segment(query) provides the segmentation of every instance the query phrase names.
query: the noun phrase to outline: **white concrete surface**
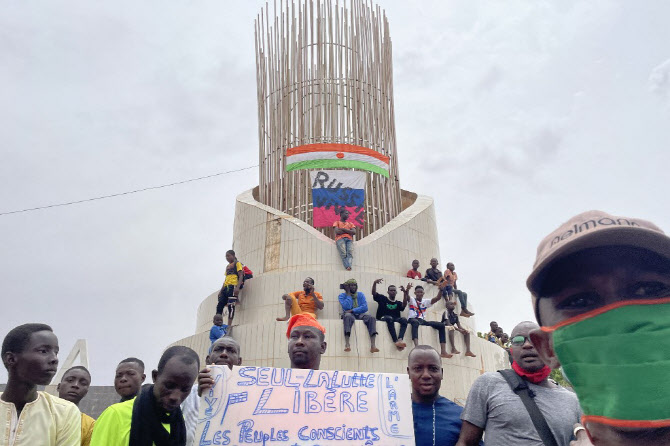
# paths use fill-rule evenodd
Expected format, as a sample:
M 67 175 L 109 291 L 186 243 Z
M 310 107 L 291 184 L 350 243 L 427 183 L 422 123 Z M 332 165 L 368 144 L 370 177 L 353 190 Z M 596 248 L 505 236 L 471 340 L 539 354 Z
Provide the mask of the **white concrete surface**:
M 343 267 L 333 241 L 302 221 L 255 201 L 251 190 L 237 196 L 234 230 L 234 249 L 239 260 L 254 271 L 254 277 L 245 284 L 237 309 L 233 336 L 241 343 L 243 363 L 249 365 L 281 367 L 289 367 L 285 334 L 287 323 L 275 321 L 276 316 L 284 316 L 284 304 L 280 297 L 285 293 L 300 290 L 305 277 L 314 277 L 316 290 L 323 294 L 325 307 L 318 315 L 320 322 L 326 327 L 328 347 L 321 364 L 321 369 L 405 373 L 411 342 L 410 328 L 404 338 L 409 347 L 400 353 L 394 346 L 385 324 L 377 323 L 379 353 L 369 353 L 369 337 L 361 321 L 357 321 L 352 334 L 352 352 L 344 352 L 344 338 L 337 297 L 340 292 L 339 285 L 349 278 L 355 278 L 368 301 L 369 311 L 373 316 L 377 308 L 370 293 L 373 281 L 378 278 L 385 279 L 377 291 L 385 294 L 386 286 L 412 283 L 424 285 L 427 299 L 436 296 L 437 287 L 404 277 L 414 258 L 421 262 L 420 270 L 425 271 L 431 257 L 440 258 L 433 199 L 421 195 L 398 216 L 381 229 L 355 243 L 352 271 L 346 271 Z M 465 357 L 462 334 L 455 333 L 456 347 L 462 354 L 443 361 L 445 377 L 441 393 L 451 399 L 463 403 L 473 380 L 485 371 L 492 371 L 509 366 L 505 350 L 472 334 L 471 341 L 476 358 Z M 192 347 L 204 357 L 209 347 L 208 335 L 217 302 L 218 289 L 202 301 L 198 308 L 195 335 L 174 343 Z M 419 342 L 439 348 L 437 331 L 429 327 L 420 327 Z M 443 301 L 428 311 L 428 319 L 439 320 L 444 309 Z M 463 325 L 474 330 L 474 318 L 460 318 Z M 476 296 L 469 308 L 476 313 Z M 222 258 L 222 270 L 226 265 Z

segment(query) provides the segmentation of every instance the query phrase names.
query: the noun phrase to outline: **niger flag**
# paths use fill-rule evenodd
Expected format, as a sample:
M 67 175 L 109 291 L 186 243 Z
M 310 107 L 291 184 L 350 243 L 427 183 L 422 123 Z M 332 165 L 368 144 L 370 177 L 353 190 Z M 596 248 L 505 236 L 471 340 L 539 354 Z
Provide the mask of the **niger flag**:
M 389 177 L 389 157 L 369 148 L 348 144 L 320 143 L 289 148 L 286 153 L 286 171 L 305 169 L 320 169 L 349 168 L 365 170 Z

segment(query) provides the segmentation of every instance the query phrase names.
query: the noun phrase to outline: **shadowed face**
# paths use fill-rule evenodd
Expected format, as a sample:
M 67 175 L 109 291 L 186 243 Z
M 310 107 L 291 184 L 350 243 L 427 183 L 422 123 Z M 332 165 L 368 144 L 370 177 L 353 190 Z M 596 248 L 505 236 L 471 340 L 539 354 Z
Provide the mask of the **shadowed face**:
M 395 285 L 390 285 L 387 290 L 388 293 L 388 297 L 392 300 L 394 300 L 397 294 L 397 290 Z
M 415 350 L 411 352 L 407 369 L 412 386 L 413 399 L 417 398 L 420 400 L 431 400 L 436 396 L 440 389 L 443 376 L 443 372 L 439 355 L 434 349 L 427 350 Z
M 288 353 L 291 363 L 291 368 L 308 369 L 318 369 L 320 364 L 321 355 L 325 353 L 327 344 L 324 340 L 322 332 L 315 327 L 307 326 L 295 326 L 291 331 L 288 343 Z
M 644 249 L 622 246 L 610 246 L 584 250 L 557 261 L 547 269 L 541 284 L 537 306 L 538 317 L 542 325 L 550 327 L 567 320 L 622 301 L 651 300 L 670 297 L 670 260 Z M 621 446 L 670 444 L 670 428 L 622 428 L 588 421 L 585 426 L 592 438 L 594 445 Z M 532 332 L 533 342 L 544 361 L 553 368 L 560 367 L 560 360 L 554 352 L 552 334 L 538 329 Z M 654 347 L 642 346 L 634 353 L 639 359 L 647 356 L 652 363 L 659 353 Z M 577 360 L 588 366 L 594 360 L 586 356 Z M 612 372 L 619 372 L 617 364 L 611 364 Z M 639 324 L 642 328 L 647 321 L 639 319 Z M 638 398 L 650 397 L 640 394 Z M 619 336 L 627 336 L 622 332 Z
M 670 296 L 670 261 L 643 249 L 622 247 L 607 247 L 586 250 L 561 260 L 548 270 L 542 286 L 541 297 L 538 301 L 538 312 L 543 326 L 551 326 L 578 315 L 619 301 L 639 299 L 655 299 Z
M 430 264 L 432 268 L 436 268 L 438 264 L 438 262 L 436 258 L 432 258 L 430 262 Z
M 309 278 L 306 278 L 303 282 L 303 289 L 305 293 L 309 293 L 313 290 L 314 286 L 314 282 L 313 279 Z
M 512 359 L 523 369 L 532 373 L 540 370 L 545 366 L 529 337 L 530 332 L 540 327 L 534 323 L 528 322 L 517 325 L 512 332 L 512 338 L 514 341 L 519 340 L 524 337 L 523 343 L 519 345 L 515 342 L 511 348 Z
M 139 393 L 140 388 L 146 377 L 140 364 L 133 362 L 123 362 L 117 366 L 114 384 L 116 392 L 123 398 L 131 398 L 135 396 Z
M 416 270 L 418 269 L 420 265 L 418 260 L 414 260 L 412 263 L 412 267 L 415 271 Z
M 414 291 L 415 297 L 417 301 L 421 301 L 424 295 L 424 291 L 423 288 L 417 287 L 413 289 L 415 290 Z
M 206 359 L 207 364 L 224 365 L 228 366 L 231 370 L 234 365 L 241 365 L 243 359 L 240 357 L 239 344 L 230 338 L 228 337 L 223 337 L 218 339 L 213 345 L 210 353 Z
M 155 369 L 153 373 L 154 385 L 153 391 L 154 396 L 161 408 L 168 412 L 171 412 L 177 409 L 190 393 L 198 373 L 198 366 L 196 362 L 190 364 L 186 364 L 181 357 L 175 356 L 168 360 L 160 374 Z
M 60 398 L 67 400 L 77 405 L 85 397 L 88 392 L 90 384 L 90 376 L 85 370 L 77 368 L 68 371 L 63 377 L 57 388 Z
M 32 333 L 27 344 L 22 352 L 18 353 L 12 352 L 6 352 L 4 360 L 10 370 L 13 378 L 30 386 L 37 385 L 48 385 L 57 371 L 58 363 L 57 355 L 59 350 L 58 340 L 54 333 L 47 330 Z

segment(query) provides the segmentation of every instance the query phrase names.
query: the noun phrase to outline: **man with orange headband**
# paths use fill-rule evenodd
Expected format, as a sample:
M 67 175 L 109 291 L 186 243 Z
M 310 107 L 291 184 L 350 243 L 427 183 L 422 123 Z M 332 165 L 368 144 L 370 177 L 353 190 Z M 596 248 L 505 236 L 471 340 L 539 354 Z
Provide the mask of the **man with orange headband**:
M 512 331 L 512 369 L 486 373 L 476 379 L 471 387 L 466 404 L 461 415 L 463 422 L 457 446 L 476 446 L 486 430 L 486 446 L 534 446 L 539 445 L 556 446 L 568 446 L 573 435 L 573 426 L 579 419 L 581 413 L 576 396 L 572 392 L 547 379 L 552 370 L 544 364 L 529 339 L 529 333 L 539 327 L 536 323 L 528 321 L 519 323 Z M 524 400 L 530 397 L 535 405 L 529 408 Z M 544 426 L 536 426 L 537 415 L 544 421 Z M 545 425 L 545 432 L 541 433 Z
M 302 313 L 293 316 L 289 321 L 288 327 L 286 335 L 288 339 L 288 353 L 291 364 L 291 368 L 319 370 L 321 356 L 326 350 L 327 344 L 325 341 L 325 328 L 310 314 L 306 313 Z
M 572 218 L 549 235 L 540 243 L 534 268 L 527 281 L 540 329 L 530 332 L 532 341 L 545 362 L 553 368 L 561 367 L 573 386 L 584 412 L 582 424 L 575 429 L 579 445 L 670 445 L 670 387 L 667 377 L 670 361 L 670 240 L 654 223 L 634 218 L 618 217 L 599 211 L 588 211 Z

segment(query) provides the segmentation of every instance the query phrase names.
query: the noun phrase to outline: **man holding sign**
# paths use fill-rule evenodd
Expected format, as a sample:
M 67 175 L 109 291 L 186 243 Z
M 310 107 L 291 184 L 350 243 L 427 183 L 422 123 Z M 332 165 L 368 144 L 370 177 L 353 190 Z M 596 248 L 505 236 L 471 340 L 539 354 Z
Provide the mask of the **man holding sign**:
M 288 345 L 288 352 L 291 363 L 291 368 L 319 370 L 321 356 L 326 350 L 327 344 L 325 341 L 325 328 L 318 323 L 315 318 L 308 314 L 296 314 L 290 319 L 287 331 Z
M 412 394 L 411 394 L 416 446 L 453 446 L 457 443 L 462 423 L 460 417 L 462 408 L 453 402 L 439 395 L 443 373 L 440 354 L 433 348 L 427 345 L 419 345 L 409 352 L 407 370 L 412 386 Z
M 230 336 L 225 336 L 218 339 L 211 345 L 209 353 L 206 357 L 205 362 L 206 366 L 199 372 L 197 384 L 193 386 L 190 394 L 181 406 L 187 432 L 187 440 L 186 445 L 191 446 L 195 444 L 195 431 L 197 427 L 198 417 L 200 405 L 200 396 L 212 387 L 214 383 L 211 374 L 211 369 L 206 365 L 219 365 L 228 366 L 232 371 L 233 365 L 242 365 L 242 358 L 240 355 L 240 345 L 235 339 Z

